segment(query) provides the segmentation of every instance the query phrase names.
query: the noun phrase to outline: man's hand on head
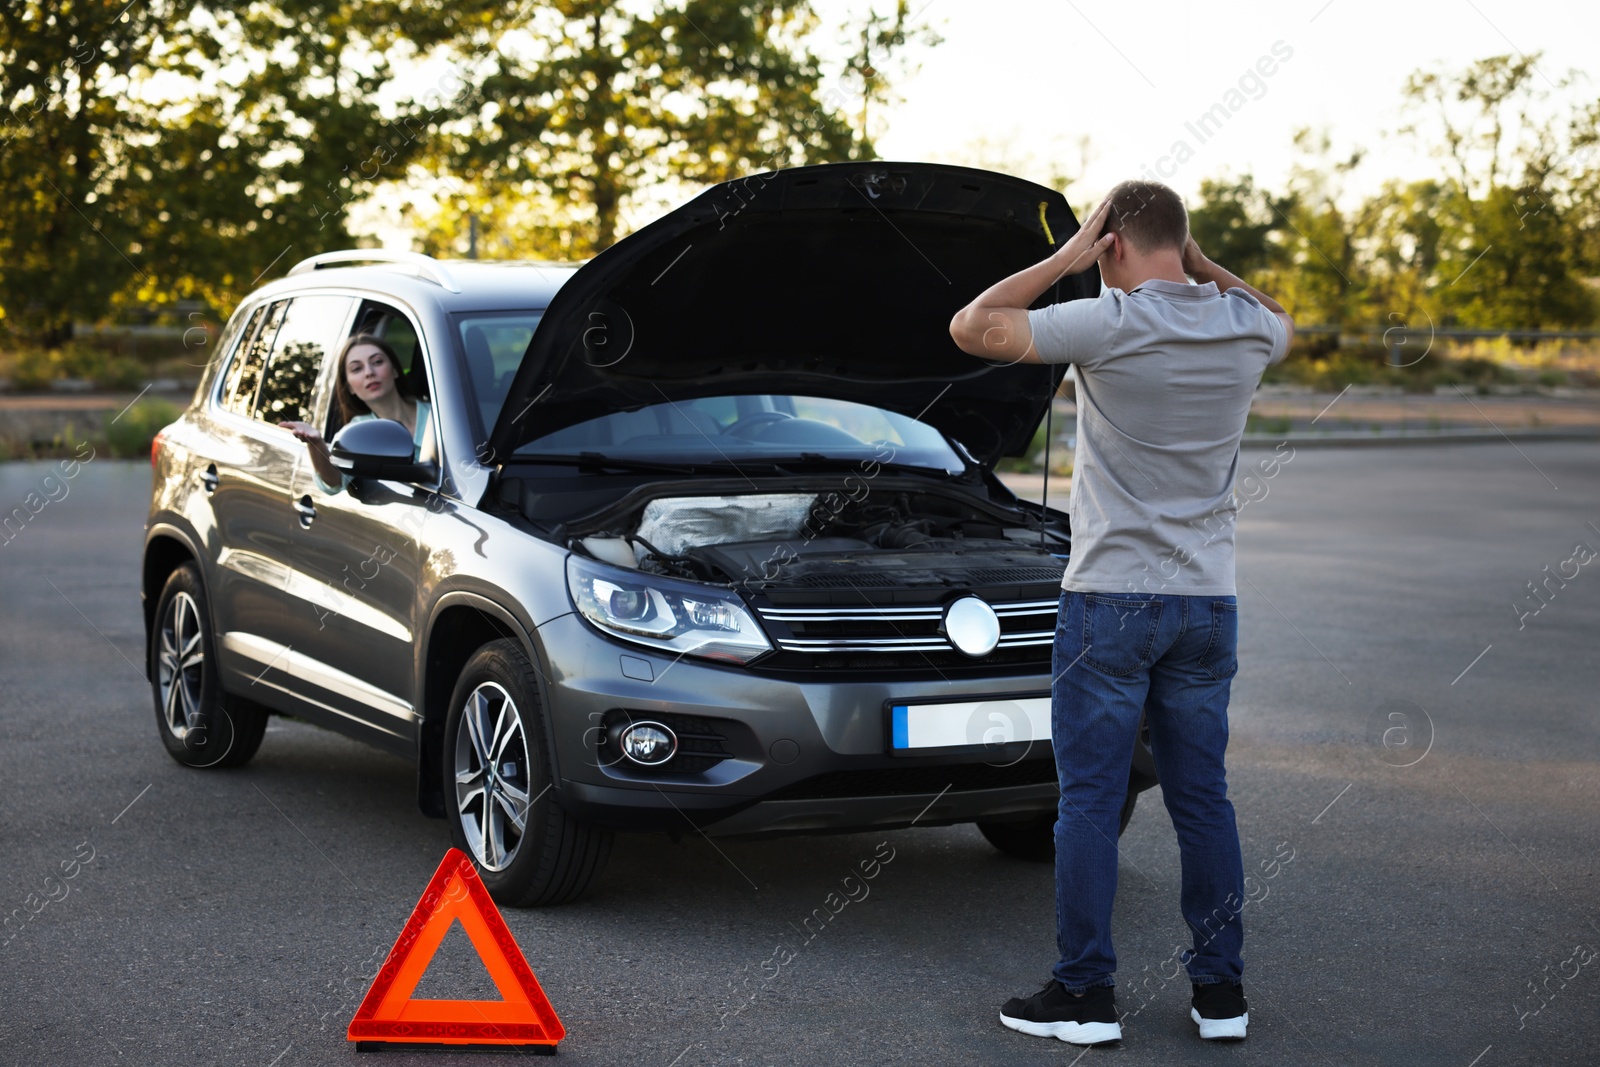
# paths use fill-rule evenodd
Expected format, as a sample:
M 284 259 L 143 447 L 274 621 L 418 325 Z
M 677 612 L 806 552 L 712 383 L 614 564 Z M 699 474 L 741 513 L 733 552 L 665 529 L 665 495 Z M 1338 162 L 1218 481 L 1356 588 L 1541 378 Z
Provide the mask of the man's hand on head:
M 1202 281 L 1210 265 L 1209 261 L 1198 245 L 1191 234 L 1187 239 L 1182 252 L 1182 267 L 1185 272 L 1198 281 Z
M 1250 294 L 1281 322 L 1285 333 L 1285 349 L 1292 343 L 1295 329 L 1293 318 L 1279 302 L 1262 291 L 1252 286 L 1220 265 L 1208 259 L 1190 235 L 1182 252 L 1182 265 L 1185 272 L 1190 275 L 1197 284 L 1215 283 L 1221 292 L 1236 288 L 1242 289 Z
M 958 347 L 971 355 L 1008 362 L 1042 363 L 1034 347 L 1027 308 L 1058 279 L 1087 270 L 1117 241 L 1117 235 L 1106 228 L 1110 207 L 1109 195 L 1092 211 L 1078 231 L 1046 259 L 993 285 L 954 316 L 949 330 Z
M 1106 250 L 1112 246 L 1117 238 L 1116 232 L 1107 227 L 1112 198 L 1108 195 L 1088 216 L 1081 227 L 1051 258 L 1063 261 L 1064 267 L 1058 277 L 1081 273 L 1095 263 Z

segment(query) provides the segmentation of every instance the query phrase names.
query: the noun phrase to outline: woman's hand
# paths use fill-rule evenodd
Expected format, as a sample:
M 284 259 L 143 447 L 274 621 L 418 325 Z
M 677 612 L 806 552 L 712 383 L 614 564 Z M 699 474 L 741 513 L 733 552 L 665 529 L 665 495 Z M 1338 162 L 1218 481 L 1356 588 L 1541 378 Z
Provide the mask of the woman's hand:
M 337 492 L 344 483 L 345 475 L 332 464 L 329 448 L 317 428 L 308 423 L 296 421 L 281 421 L 278 426 L 289 431 L 299 440 L 307 444 L 311 464 L 321 481 L 335 487 L 330 491 Z
M 320 433 L 315 427 L 305 422 L 293 421 L 281 421 L 278 426 L 289 431 L 299 440 L 311 446 L 315 450 L 326 451 L 326 446 Z

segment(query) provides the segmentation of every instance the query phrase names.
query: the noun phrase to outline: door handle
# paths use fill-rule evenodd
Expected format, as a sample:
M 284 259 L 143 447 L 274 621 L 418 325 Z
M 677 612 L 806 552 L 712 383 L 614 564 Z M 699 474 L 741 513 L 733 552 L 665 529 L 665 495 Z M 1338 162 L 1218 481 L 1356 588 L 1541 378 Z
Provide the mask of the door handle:
M 310 496 L 306 495 L 294 504 L 299 517 L 299 521 L 302 528 L 309 528 L 316 517 L 316 510 Z
M 219 476 L 215 464 L 211 464 L 197 475 L 198 480 L 207 494 L 214 493 L 219 483 Z

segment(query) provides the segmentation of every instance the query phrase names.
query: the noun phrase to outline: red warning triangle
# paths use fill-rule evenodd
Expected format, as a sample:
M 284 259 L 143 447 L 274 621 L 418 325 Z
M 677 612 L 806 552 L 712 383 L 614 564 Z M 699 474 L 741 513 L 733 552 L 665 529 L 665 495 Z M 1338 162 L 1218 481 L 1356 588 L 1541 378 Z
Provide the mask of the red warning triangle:
M 454 847 L 448 851 L 350 1023 L 347 1035 L 351 1041 L 419 1044 L 549 1046 L 549 1052 L 565 1036 L 565 1030 L 468 857 Z M 503 1000 L 414 1000 L 414 992 L 454 920 L 460 920 Z

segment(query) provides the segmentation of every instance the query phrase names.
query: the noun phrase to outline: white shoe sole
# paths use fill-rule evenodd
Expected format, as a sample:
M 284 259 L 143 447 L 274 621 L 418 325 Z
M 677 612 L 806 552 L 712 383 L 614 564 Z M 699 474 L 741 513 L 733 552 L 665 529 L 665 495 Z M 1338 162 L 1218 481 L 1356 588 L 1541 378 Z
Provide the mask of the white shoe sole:
M 1076 1045 L 1093 1045 L 1121 1040 L 1121 1024 L 1114 1022 L 1100 1022 L 1080 1023 L 1068 1021 L 1051 1023 L 1030 1021 L 1008 1017 L 1001 1013 L 1000 1020 L 1004 1026 L 1028 1035 L 1042 1037 L 1051 1037 Z
M 1238 1017 L 1223 1019 L 1210 1019 L 1202 1018 L 1196 1009 L 1191 1008 L 1191 1018 L 1199 1027 L 1200 1038 L 1208 1040 L 1223 1039 L 1245 1039 L 1248 1022 L 1248 1012 Z

